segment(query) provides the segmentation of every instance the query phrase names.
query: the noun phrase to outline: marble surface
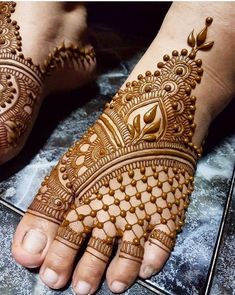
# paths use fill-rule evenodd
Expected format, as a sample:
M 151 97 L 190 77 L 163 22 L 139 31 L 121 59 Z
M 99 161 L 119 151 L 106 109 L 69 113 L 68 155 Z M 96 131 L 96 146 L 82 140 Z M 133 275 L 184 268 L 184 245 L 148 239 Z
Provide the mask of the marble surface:
M 235 188 L 233 192 L 230 206 L 228 212 L 227 220 L 226 221 L 224 233 L 222 239 L 221 247 L 216 266 L 216 269 L 214 274 L 212 283 L 211 294 L 216 295 L 224 294 L 225 295 L 235 294 Z
M 96 25 L 95 29 L 99 47 L 100 69 L 96 81 L 79 90 L 64 94 L 54 95 L 47 98 L 42 107 L 39 117 L 28 142 L 20 155 L 6 165 L 0 167 L 0 197 L 5 201 L 24 211 L 30 203 L 43 178 L 56 163 L 59 158 L 74 141 L 80 138 L 87 128 L 92 125 L 101 113 L 104 105 L 124 82 L 133 67 L 145 50 L 146 46 L 146 39 L 118 33 L 114 33 L 110 30 Z M 195 191 L 192 195 L 183 232 L 179 235 L 176 246 L 170 258 L 161 272 L 146 282 L 149 290 L 137 283 L 125 294 L 152 294 L 152 291 L 159 294 L 204 294 L 207 282 L 207 278 L 223 212 L 228 194 L 235 160 L 235 124 L 230 105 L 213 125 L 211 134 L 208 139 L 204 156 L 199 162 L 195 180 Z M 37 271 L 31 272 L 17 265 L 11 257 L 10 248 L 12 235 L 20 217 L 14 212 L 1 205 L 0 210 L 0 293 L 4 295 L 33 294 L 72 294 L 69 286 L 61 291 L 52 291 L 45 287 L 40 280 Z M 223 244 L 216 268 L 211 294 L 234 294 L 235 257 L 234 252 L 234 196 L 232 206 L 231 205 L 228 223 L 223 239 Z M 101 289 L 97 294 L 111 294 L 103 281 Z

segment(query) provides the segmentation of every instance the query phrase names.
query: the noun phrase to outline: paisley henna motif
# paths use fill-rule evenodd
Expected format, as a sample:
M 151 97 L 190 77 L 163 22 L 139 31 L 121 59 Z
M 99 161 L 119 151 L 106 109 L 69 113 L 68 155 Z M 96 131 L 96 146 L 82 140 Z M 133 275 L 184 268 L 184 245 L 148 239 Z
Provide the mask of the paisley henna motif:
M 172 56 L 164 55 L 163 61 L 158 63 L 158 69 L 152 74 L 149 70 L 143 75 L 139 75 L 136 81 L 128 82 L 125 88 L 118 91 L 95 124 L 63 157 L 56 168 L 42 186 L 43 190 L 36 197 L 30 207 L 28 212 L 49 218 L 55 222 L 62 222 L 58 232 L 57 239 L 74 249 L 78 249 L 89 233 L 94 229 L 97 237 L 90 239 L 88 251 L 105 262 L 111 253 L 112 241 L 117 237 L 122 237 L 122 243 L 119 254 L 121 258 L 130 259 L 139 263 L 143 256 L 143 246 L 146 239 L 168 251 L 172 250 L 177 235 L 184 223 L 185 213 L 189 203 L 189 197 L 193 190 L 193 176 L 197 158 L 201 156 L 202 148 L 193 144 L 192 140 L 195 130 L 194 116 L 196 108 L 196 97 L 191 94 L 197 83 L 200 83 L 203 72 L 201 59 L 195 59 L 198 50 L 208 50 L 213 46 L 213 42 L 205 43 L 207 28 L 212 22 L 212 18 L 207 18 L 205 27 L 195 38 L 193 31 L 188 38 L 188 43 L 192 48 L 190 52 L 186 49 L 172 52 Z M 53 199 L 60 199 L 64 207 L 61 211 L 52 204 Z M 70 207 L 63 218 L 62 211 Z M 44 200 L 44 207 L 40 207 L 41 200 Z M 108 247 L 107 240 L 111 242 Z
M 70 64 L 74 67 L 77 66 L 83 66 L 85 61 L 88 62 L 95 57 L 93 48 L 86 52 L 81 47 L 71 45 L 67 46 L 63 43 L 60 47 L 55 47 L 53 52 L 49 54 L 42 65 L 35 65 L 31 58 L 25 58 L 22 52 L 22 40 L 20 34 L 20 28 L 16 21 L 11 19 L 11 15 L 15 10 L 16 2 L 0 2 L 0 150 L 5 150 L 14 147 L 16 147 L 28 128 L 30 128 L 35 110 L 35 106 L 39 99 L 42 92 L 44 79 L 48 75 L 59 68 L 63 67 L 65 63 Z

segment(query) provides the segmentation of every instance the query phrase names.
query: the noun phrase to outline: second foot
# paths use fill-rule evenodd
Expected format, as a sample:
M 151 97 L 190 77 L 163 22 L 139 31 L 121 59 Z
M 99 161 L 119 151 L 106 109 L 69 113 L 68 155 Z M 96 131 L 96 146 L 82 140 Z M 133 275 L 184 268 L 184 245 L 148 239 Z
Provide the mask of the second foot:
M 78 3 L 68 10 L 66 3 L 59 2 L 49 3 L 18 2 L 17 4 L 13 2 L 1 2 L 0 5 L 0 164 L 4 163 L 19 153 L 27 139 L 35 121 L 40 107 L 44 97 L 50 93 L 62 90 L 69 90 L 80 86 L 91 79 L 93 73 L 95 68 L 95 57 L 93 49 L 85 37 L 86 33 L 86 11 L 82 4 Z M 69 77 L 69 79 L 64 79 L 64 77 Z

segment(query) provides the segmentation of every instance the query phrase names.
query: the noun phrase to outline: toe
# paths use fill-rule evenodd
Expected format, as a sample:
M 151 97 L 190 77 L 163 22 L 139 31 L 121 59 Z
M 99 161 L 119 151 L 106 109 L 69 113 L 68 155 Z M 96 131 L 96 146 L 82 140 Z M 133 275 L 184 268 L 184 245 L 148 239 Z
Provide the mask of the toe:
M 50 176 L 46 176 L 38 192 L 23 218 L 18 226 L 14 237 L 12 250 L 13 255 L 17 262 L 27 267 L 37 267 L 41 265 L 57 233 L 59 226 L 63 219 L 65 212 L 68 208 L 72 200 L 71 191 L 66 185 L 68 185 L 67 177 L 64 182 L 63 175 L 65 169 L 62 164 L 63 162 L 63 157 L 51 172 Z
M 126 290 L 136 279 L 138 275 L 141 263 L 143 256 L 143 250 L 142 243 L 139 245 L 134 245 L 134 243 L 128 241 L 124 238 L 122 242 L 116 255 L 108 268 L 106 277 L 107 279 L 108 285 L 111 291 L 115 293 L 120 293 Z
M 148 241 L 145 246 L 145 253 L 143 261 L 140 270 L 139 275 L 141 278 L 146 279 L 159 272 L 162 268 L 169 257 L 169 253 L 164 250 L 157 245 L 153 244 Z
M 157 227 L 151 233 L 148 241 L 146 241 L 144 249 L 144 256 L 142 264 L 139 272 L 139 276 L 144 279 L 148 278 L 157 273 L 161 270 L 166 262 L 170 255 L 170 253 L 173 243 L 172 238 L 165 232 Z
M 77 254 L 77 250 L 74 249 L 63 243 L 58 240 L 54 240 L 51 246 L 41 267 L 40 272 L 40 276 L 43 282 L 48 286 L 52 288 L 57 289 L 64 287 L 68 281 L 71 276 L 72 271 L 75 258 Z
M 56 234 L 58 227 L 58 225 L 54 223 L 40 217 L 35 216 L 26 213 L 17 228 L 14 238 L 12 246 L 12 253 L 16 261 L 21 264 L 25 266 L 30 268 L 37 267 L 41 265 L 52 242 Z
M 76 294 L 93 294 L 97 289 L 99 285 L 109 259 L 112 249 L 113 242 L 113 238 L 108 237 L 104 237 L 100 238 L 95 236 L 92 236 L 89 241 L 86 251 L 79 262 L 75 270 L 73 277 L 73 289 Z
M 90 253 L 86 252 L 85 252 L 78 264 L 74 272 L 73 279 L 73 289 L 75 293 L 76 294 L 80 295 L 81 294 L 92 294 L 97 290 L 106 267 L 106 263 L 98 257 L 97 257 Z
M 52 288 L 57 289 L 64 287 L 68 281 L 70 279 L 74 264 L 74 261 L 78 252 L 86 237 L 86 233 L 82 230 L 84 229 L 82 221 L 71 222 L 71 223 L 67 220 L 73 218 L 77 219 L 76 211 L 72 209 L 68 213 L 66 217 L 58 229 L 57 234 L 47 254 L 42 266 L 40 270 L 40 275 L 43 282 L 48 286 Z

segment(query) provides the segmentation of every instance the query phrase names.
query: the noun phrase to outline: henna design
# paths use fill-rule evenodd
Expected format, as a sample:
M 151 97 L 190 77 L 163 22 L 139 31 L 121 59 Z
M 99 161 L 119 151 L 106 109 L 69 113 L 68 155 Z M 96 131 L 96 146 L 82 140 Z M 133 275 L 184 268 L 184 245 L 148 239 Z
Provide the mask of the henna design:
M 74 232 L 73 237 L 84 232 L 88 234 L 93 228 L 97 228 L 112 239 L 115 236 L 109 236 L 109 231 L 111 227 L 118 237 L 123 237 L 123 232 L 127 232 L 132 242 L 123 246 L 120 255 L 124 257 L 140 261 L 143 253 L 141 242 L 142 238 L 148 238 L 148 233 L 152 231 L 153 227 L 164 223 L 172 238 L 176 235 L 176 231 L 180 231 L 183 224 L 184 216 L 184 211 L 187 207 L 189 202 L 188 198 L 193 189 L 193 179 L 186 170 L 174 167 L 160 166 L 156 166 L 153 161 L 148 167 L 143 159 L 139 168 L 133 167 L 126 172 L 119 174 L 111 179 L 100 188 L 98 192 L 84 199 L 81 205 L 73 206 L 67 215 L 62 225 L 64 230 L 58 232 L 58 237 L 70 243 L 77 244 L 69 238 L 67 233 L 70 233 L 72 228 Z M 142 253 L 133 255 L 134 251 Z M 127 246 L 133 244 L 133 248 Z
M 137 238 L 132 241 L 134 242 L 123 241 L 122 246 L 120 250 L 120 254 L 119 257 L 132 260 L 137 262 L 140 263 L 141 263 L 144 254 L 144 250 L 143 246 L 140 245 L 139 238 L 138 240 Z
M 102 240 L 96 237 L 91 237 L 90 241 L 89 239 L 88 247 L 90 247 L 97 250 L 97 251 L 101 253 L 105 256 L 110 257 L 112 250 L 111 246 L 109 246 L 113 244 L 113 239 Z
M 35 215 L 35 212 L 43 212 L 43 215 L 46 215 L 48 220 L 52 221 L 59 224 L 61 220 L 62 221 L 64 216 L 64 212 L 69 208 L 68 204 L 72 202 L 73 196 L 70 189 L 66 185 L 63 180 L 62 182 L 58 173 L 58 167 L 61 164 L 58 164 L 51 173 L 51 177 L 45 177 L 35 199 L 34 204 L 29 207 L 28 212 Z M 63 199 L 65 201 L 62 201 L 62 197 Z M 49 199 L 49 204 L 47 203 Z
M 55 170 L 45 183 L 48 188 L 41 192 L 41 198 L 38 194 L 30 207 L 30 212 L 49 218 L 55 222 L 61 222 L 63 209 L 58 213 L 51 203 L 51 195 L 56 196 L 67 210 L 62 224 L 58 232 L 57 238 L 70 247 L 78 249 L 86 236 L 94 229 L 99 232 L 99 236 L 90 239 L 88 252 L 106 262 L 112 247 L 112 242 L 106 247 L 106 242 L 100 237 L 107 237 L 106 240 L 112 241 L 117 237 L 124 237 L 119 257 L 141 262 L 143 255 L 143 242 L 148 239 L 168 252 L 172 250 L 177 234 L 181 229 L 184 223 L 185 213 L 189 203 L 189 197 L 193 190 L 194 184 L 193 176 L 197 158 L 201 156 L 202 148 L 194 145 L 192 140 L 195 130 L 194 116 L 196 108 L 196 97 L 190 93 L 201 80 L 203 72 L 201 59 L 195 59 L 198 50 L 208 50 L 213 46 L 213 42 L 205 43 L 207 28 L 212 22 L 212 18 L 206 18 L 206 26 L 195 38 L 193 31 L 188 38 L 188 44 L 192 48 L 190 53 L 187 49 L 182 49 L 180 53 L 174 49 L 172 56 L 164 55 L 163 60 L 156 65 L 160 68 L 153 73 L 148 71 L 143 75 L 139 75 L 137 81 L 127 83 L 125 89 L 121 89 L 106 106 L 104 112 L 89 131 L 65 153 Z M 56 193 L 47 195 L 51 183 L 56 183 L 55 188 L 62 185 L 71 197 L 63 196 L 58 189 Z M 38 206 L 42 198 L 44 202 L 44 207 Z M 73 197 L 76 202 L 71 206 Z
M 85 61 L 89 62 L 95 58 L 94 50 L 90 49 L 86 51 L 79 46 L 70 45 L 66 47 L 64 43 L 59 47 L 55 47 L 53 53 L 49 53 L 43 64 L 44 65 L 35 65 L 31 58 L 25 58 L 22 52 L 22 39 L 20 35 L 20 28 L 16 21 L 11 19 L 11 15 L 15 10 L 16 2 L 0 2 L 0 150 L 4 150 L 16 147 L 22 139 L 27 130 L 31 127 L 33 116 L 43 88 L 43 83 L 47 75 L 48 75 L 59 68 L 63 67 L 65 63 L 74 67 L 79 66 L 83 66 Z
M 112 251 L 112 247 L 114 240 L 113 238 L 109 237 L 108 237 L 105 239 L 101 239 L 97 237 L 93 237 L 93 235 L 90 239 L 88 244 L 87 245 L 86 252 L 87 252 L 92 255 L 99 259 L 105 263 L 107 263 L 109 258 L 111 255 Z
M 20 138 L 25 132 L 32 119 L 32 115 L 35 103 L 40 94 L 42 86 L 42 75 L 38 69 L 27 59 L 25 59 L 22 53 L 16 54 L 22 51 L 21 37 L 19 33 L 19 27 L 16 21 L 11 21 L 11 12 L 12 14 L 17 3 L 11 2 L 0 2 L 0 83 L 0 148 L 5 149 L 11 146 L 15 147 Z
M 84 233 L 79 233 L 70 228 L 66 228 L 66 223 L 65 223 L 59 228 L 58 232 L 58 236 L 56 238 L 59 242 L 63 243 L 67 246 L 75 250 L 78 250 L 84 241 L 86 237 L 85 231 L 84 229 Z M 63 237 L 62 239 L 60 238 Z
M 163 245 L 168 249 L 169 253 L 173 248 L 175 244 L 175 237 L 171 237 L 173 236 L 167 234 L 159 229 L 154 229 L 151 234 L 150 237 L 150 243 L 153 243 L 159 246 L 159 244 L 157 244 L 152 240 L 154 239 L 160 241 L 162 245 Z M 165 248 L 162 249 L 166 250 Z
M 43 65 L 41 66 L 40 67 L 41 72 L 46 76 L 50 75 L 53 71 L 60 68 L 64 66 L 65 63 L 73 68 L 77 66 L 82 67 L 84 67 L 85 62 L 90 63 L 91 60 L 95 61 L 95 53 L 93 48 L 90 48 L 86 50 L 80 46 L 71 44 L 67 46 L 66 46 L 64 42 L 59 46 L 54 48 L 53 52 L 48 54 L 48 56 L 44 61 Z

